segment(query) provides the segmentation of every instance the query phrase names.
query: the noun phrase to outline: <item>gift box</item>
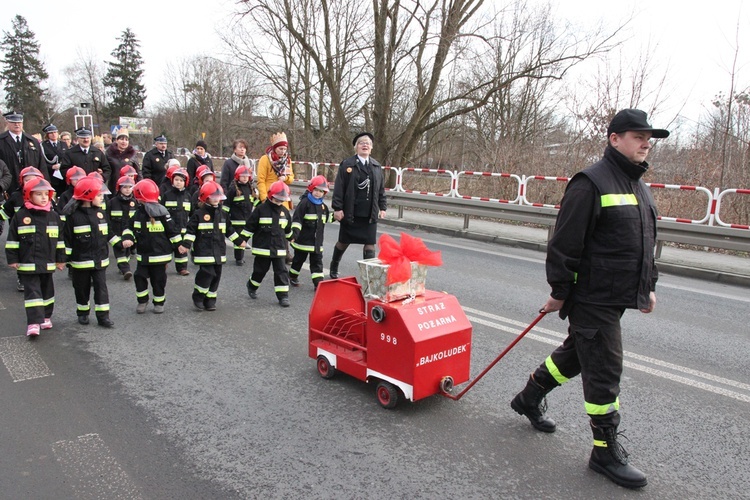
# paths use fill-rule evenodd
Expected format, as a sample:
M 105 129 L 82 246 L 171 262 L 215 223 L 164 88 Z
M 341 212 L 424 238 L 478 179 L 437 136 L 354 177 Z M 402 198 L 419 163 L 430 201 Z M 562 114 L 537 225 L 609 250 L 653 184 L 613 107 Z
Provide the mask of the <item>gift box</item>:
M 411 261 L 411 276 L 408 280 L 387 284 L 387 278 L 388 270 L 390 266 L 377 258 L 358 261 L 360 272 L 360 279 L 363 289 L 363 295 L 367 298 L 375 298 L 387 303 L 419 295 L 424 295 L 425 289 L 427 266 Z

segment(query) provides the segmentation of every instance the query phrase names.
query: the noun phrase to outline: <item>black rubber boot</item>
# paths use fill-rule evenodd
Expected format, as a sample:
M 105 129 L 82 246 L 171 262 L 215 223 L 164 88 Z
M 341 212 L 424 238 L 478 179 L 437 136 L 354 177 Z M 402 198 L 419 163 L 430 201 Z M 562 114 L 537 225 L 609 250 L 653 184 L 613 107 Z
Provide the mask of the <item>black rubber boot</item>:
M 338 270 L 340 261 L 345 251 L 339 249 L 338 247 L 334 247 L 333 252 L 332 260 L 329 267 L 330 269 L 329 274 L 330 278 L 335 279 L 339 278 L 339 274 Z
M 642 472 L 628 463 L 628 453 L 618 441 L 617 427 L 610 427 L 600 428 L 591 423 L 594 440 L 594 445 L 590 456 L 589 467 L 593 470 L 604 475 L 617 484 L 624 487 L 633 489 L 647 486 L 647 476 Z
M 376 255 L 374 250 L 364 249 L 363 252 L 363 259 L 368 260 L 366 259 L 371 259 L 375 258 Z
M 556 428 L 555 421 L 544 416 L 546 409 L 546 401 L 545 397 L 554 387 L 546 389 L 535 381 L 531 375 L 525 388 L 515 396 L 511 403 L 511 407 L 519 414 L 527 417 L 534 428 L 540 431 L 550 433 L 555 432 Z

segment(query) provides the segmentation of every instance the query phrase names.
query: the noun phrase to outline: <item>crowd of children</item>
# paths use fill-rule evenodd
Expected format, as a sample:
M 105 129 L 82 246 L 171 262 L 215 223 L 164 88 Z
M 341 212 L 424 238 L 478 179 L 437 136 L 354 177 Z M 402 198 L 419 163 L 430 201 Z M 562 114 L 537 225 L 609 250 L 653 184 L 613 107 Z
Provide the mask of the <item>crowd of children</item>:
M 55 192 L 39 170 L 29 167 L 21 171 L 18 191 L 12 194 L 0 211 L 0 217 L 10 221 L 6 249 L 7 263 L 18 273 L 18 290 L 23 291 L 27 318 L 27 336 L 34 339 L 41 330 L 50 329 L 54 302 L 53 272 L 67 266 L 74 290 L 78 323 L 89 325 L 91 287 L 94 293 L 94 313 L 98 325 L 107 328 L 115 326 L 109 315 L 110 307 L 106 276 L 111 246 L 121 277 L 135 282 L 136 313 L 144 314 L 151 300 L 155 314 L 163 313 L 166 299 L 167 269 L 173 259 L 178 275 L 186 276 L 189 255 L 198 267 L 191 299 L 196 309 L 214 312 L 227 249 L 226 238 L 232 243 L 235 262 L 239 266 L 244 264 L 246 247 L 254 257 L 252 274 L 247 282 L 248 295 L 255 300 L 262 281 L 272 266 L 274 275 L 274 291 L 281 307 L 289 307 L 289 286 L 299 286 L 300 271 L 309 254 L 312 283 L 316 289 L 323 276 L 322 248 L 325 223 L 332 223 L 332 214 L 323 199 L 329 189 L 324 176 L 312 178 L 293 215 L 284 205 L 291 200 L 290 188 L 281 180 L 270 185 L 265 202 L 261 203 L 254 185 L 252 168 L 239 166 L 226 194 L 209 167 L 201 166 L 196 172 L 198 183 L 191 184 L 188 171 L 176 163 L 169 166 L 164 183 L 160 187 L 151 179 L 139 180 L 137 169 L 126 165 L 120 170 L 115 193 L 111 193 L 100 175 L 88 174 L 80 167 L 71 167 L 64 177 L 68 187 L 55 201 Z M 290 271 L 285 264 L 290 240 L 295 253 Z M 136 260 L 135 273 L 130 269 L 133 255 Z

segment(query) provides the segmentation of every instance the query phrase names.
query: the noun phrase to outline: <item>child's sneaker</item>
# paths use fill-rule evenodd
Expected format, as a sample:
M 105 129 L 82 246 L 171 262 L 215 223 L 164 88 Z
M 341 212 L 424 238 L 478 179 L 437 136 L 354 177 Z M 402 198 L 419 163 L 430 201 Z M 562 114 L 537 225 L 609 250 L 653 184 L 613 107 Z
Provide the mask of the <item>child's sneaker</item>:
M 164 305 L 162 304 L 155 304 L 153 310 L 154 313 L 157 314 L 162 314 L 164 311 Z
M 148 303 L 138 303 L 136 310 L 137 314 L 144 314 L 147 308 Z
M 288 298 L 286 297 L 282 297 L 284 298 L 279 299 L 279 303 L 281 307 L 288 307 L 290 306 L 290 302 Z
M 289 281 L 291 286 L 295 287 L 299 287 L 300 285 L 298 278 L 294 277 L 290 277 Z
M 130 270 L 127 271 L 123 273 L 123 278 L 125 281 L 129 281 L 132 278 L 133 274 Z
M 40 326 L 41 329 L 44 330 L 52 329 L 53 325 L 51 321 L 51 318 L 45 318 L 43 322 Z
M 27 326 L 27 331 L 26 335 L 29 337 L 35 337 L 39 335 L 40 333 L 40 325 L 38 324 L 31 324 Z

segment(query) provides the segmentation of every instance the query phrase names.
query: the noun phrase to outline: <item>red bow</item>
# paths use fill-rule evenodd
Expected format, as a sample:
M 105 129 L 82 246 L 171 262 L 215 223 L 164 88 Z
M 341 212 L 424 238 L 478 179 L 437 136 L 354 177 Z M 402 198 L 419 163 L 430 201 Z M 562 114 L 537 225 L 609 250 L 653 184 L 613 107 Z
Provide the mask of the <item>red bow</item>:
M 430 251 L 420 238 L 414 237 L 402 232 L 400 244 L 388 234 L 381 235 L 379 242 L 380 251 L 378 258 L 383 262 L 389 265 L 386 282 L 387 286 L 393 283 L 409 281 L 411 275 L 411 262 L 429 266 L 442 266 L 441 251 Z

